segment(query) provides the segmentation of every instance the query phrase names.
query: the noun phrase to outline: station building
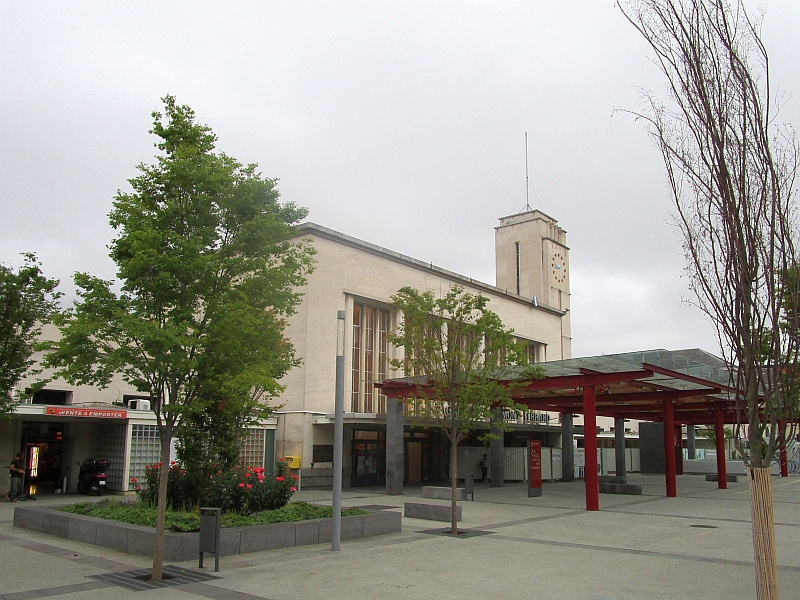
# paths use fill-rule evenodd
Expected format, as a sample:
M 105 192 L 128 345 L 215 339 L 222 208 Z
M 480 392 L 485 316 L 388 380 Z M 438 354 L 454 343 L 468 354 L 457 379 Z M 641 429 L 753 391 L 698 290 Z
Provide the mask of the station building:
M 375 383 L 403 375 L 392 370 L 389 362 L 401 352 L 388 343 L 387 334 L 394 331 L 401 316 L 393 307 L 391 297 L 403 286 L 445 293 L 452 285 L 489 298 L 489 306 L 526 346 L 530 363 L 571 358 L 569 250 L 566 231 L 551 217 L 536 209 L 501 218 L 495 230 L 496 281 L 493 286 L 313 223 L 300 224 L 296 239 L 313 239 L 318 264 L 302 290 L 303 300 L 286 331 L 303 363 L 284 377 L 286 392 L 281 396 L 276 435 L 278 455 L 298 458 L 305 487 L 330 485 L 333 437 L 337 311 L 345 310 L 344 354 L 345 358 L 345 413 L 344 484 L 354 486 L 385 484 L 387 401 Z M 409 419 L 404 431 L 404 480 L 410 484 L 448 479 L 449 444 L 445 436 L 431 424 Z M 505 433 L 505 446 L 523 451 L 530 437 L 540 438 L 547 447 L 559 447 L 561 430 L 558 413 L 530 411 L 505 415 L 512 431 Z M 479 462 L 486 449 L 477 432 L 459 448 L 462 467 L 480 475 Z M 510 450 L 508 465 L 513 465 L 514 450 Z
M 555 219 L 537 209 L 501 218 L 495 230 L 496 280 L 494 286 L 310 222 L 298 226 L 297 239 L 311 239 L 316 249 L 316 267 L 301 290 L 303 299 L 286 332 L 303 364 L 284 376 L 285 393 L 275 402 L 283 405 L 275 417 L 248 431 L 242 451 L 243 461 L 271 468 L 276 457 L 293 457 L 306 487 L 330 485 L 333 437 L 337 311 L 345 310 L 346 402 L 344 480 L 346 486 L 381 485 L 385 484 L 387 400 L 374 383 L 403 375 L 392 370 L 389 360 L 400 357 L 386 338 L 402 317 L 393 307 L 391 297 L 403 286 L 442 292 L 455 285 L 489 298 L 489 306 L 518 339 L 526 343 L 531 363 L 571 358 L 569 251 L 566 232 Z M 55 379 L 0 425 L 0 459 L 9 461 L 16 451 L 24 450 L 34 492 L 76 491 L 80 463 L 93 457 L 111 460 L 109 489 L 121 492 L 133 490 L 132 478 L 141 478 L 145 466 L 160 459 L 156 419 L 146 397 L 117 377 L 107 389 L 71 385 Z M 403 479 L 410 484 L 447 479 L 449 442 L 433 425 L 409 420 L 405 427 Z M 543 446 L 557 448 L 562 435 L 558 412 L 532 411 L 505 415 L 512 431 L 505 433 L 509 469 L 532 436 L 543 440 Z M 481 474 L 478 464 L 486 448 L 477 438 L 479 431 L 460 448 L 460 470 Z M 8 469 L 0 470 L 0 488 L 8 485 Z M 52 340 L 59 332 L 49 325 L 43 334 Z M 22 390 L 34 380 L 28 378 L 18 384 Z

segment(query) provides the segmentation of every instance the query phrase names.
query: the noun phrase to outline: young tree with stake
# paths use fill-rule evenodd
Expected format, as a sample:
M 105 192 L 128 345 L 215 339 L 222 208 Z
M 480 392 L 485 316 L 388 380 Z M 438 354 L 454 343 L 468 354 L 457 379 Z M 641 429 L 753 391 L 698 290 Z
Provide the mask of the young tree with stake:
M 697 304 L 716 328 L 722 355 L 730 370 L 738 417 L 733 439 L 748 468 L 751 497 L 757 598 L 778 599 L 777 574 L 770 468 L 775 453 L 795 434 L 798 415 L 796 371 L 800 341 L 797 319 L 800 290 L 797 277 L 789 277 L 798 264 L 797 242 L 798 228 L 794 188 L 800 154 L 793 129 L 775 124 L 780 101 L 771 87 L 769 58 L 760 34 L 760 21 L 749 17 L 741 0 L 634 0 L 619 3 L 623 14 L 647 41 L 668 83 L 669 103 L 663 104 L 652 93 L 644 93 L 647 110 L 635 114 L 646 121 L 663 157 L 687 260 L 687 272 Z
M 457 472 L 457 446 L 470 432 L 479 428 L 496 427 L 507 429 L 502 417 L 502 409 L 516 410 L 520 408 L 511 400 L 511 391 L 523 381 L 543 377 L 542 370 L 528 366 L 512 371 L 516 384 L 503 384 L 512 374 L 511 365 L 526 365 L 522 345 L 514 340 L 511 330 L 506 330 L 497 314 L 488 308 L 489 298 L 472 294 L 457 286 L 452 286 L 443 297 L 437 298 L 431 290 L 423 292 L 410 287 L 401 288 L 392 298 L 395 307 L 402 311 L 403 318 L 390 342 L 404 350 L 404 358 L 392 360 L 392 366 L 409 376 L 419 378 L 418 393 L 407 399 L 415 416 L 433 420 L 446 434 L 450 443 L 451 529 L 453 536 L 458 534 L 456 508 Z M 493 437 L 488 433 L 484 439 Z

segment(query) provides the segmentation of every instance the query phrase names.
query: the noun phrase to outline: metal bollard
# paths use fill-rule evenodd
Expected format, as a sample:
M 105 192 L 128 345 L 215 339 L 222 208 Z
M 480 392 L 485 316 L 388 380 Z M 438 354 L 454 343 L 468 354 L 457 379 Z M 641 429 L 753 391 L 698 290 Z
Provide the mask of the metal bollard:
M 213 553 L 215 558 L 215 572 L 219 572 L 219 559 L 221 547 L 220 541 L 221 529 L 221 508 L 200 508 L 199 560 L 199 568 L 203 568 L 204 552 Z

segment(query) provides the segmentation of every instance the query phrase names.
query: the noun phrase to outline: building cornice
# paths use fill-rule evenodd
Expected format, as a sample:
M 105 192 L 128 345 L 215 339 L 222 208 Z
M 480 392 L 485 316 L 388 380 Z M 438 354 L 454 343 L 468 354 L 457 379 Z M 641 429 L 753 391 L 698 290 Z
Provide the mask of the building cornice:
M 420 260 L 376 245 L 311 222 L 299 224 L 296 229 L 298 237 L 314 235 L 349 246 L 392 261 L 459 283 L 527 306 L 533 309 L 563 317 L 568 312 L 551 306 L 540 304 L 534 305 L 532 300 L 478 280 L 462 275 Z

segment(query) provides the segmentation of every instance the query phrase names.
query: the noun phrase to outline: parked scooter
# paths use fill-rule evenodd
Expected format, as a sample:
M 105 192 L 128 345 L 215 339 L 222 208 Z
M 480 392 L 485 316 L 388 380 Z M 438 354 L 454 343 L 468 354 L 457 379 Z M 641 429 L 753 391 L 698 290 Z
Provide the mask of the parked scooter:
M 107 482 L 108 476 L 107 472 L 110 466 L 110 461 L 103 459 L 95 460 L 87 457 L 80 466 L 80 471 L 77 486 L 78 492 L 82 494 L 95 493 L 99 495 L 107 486 Z

